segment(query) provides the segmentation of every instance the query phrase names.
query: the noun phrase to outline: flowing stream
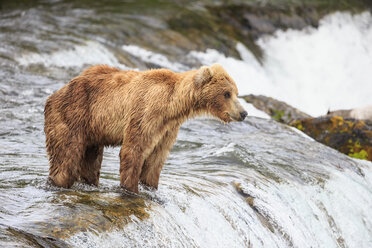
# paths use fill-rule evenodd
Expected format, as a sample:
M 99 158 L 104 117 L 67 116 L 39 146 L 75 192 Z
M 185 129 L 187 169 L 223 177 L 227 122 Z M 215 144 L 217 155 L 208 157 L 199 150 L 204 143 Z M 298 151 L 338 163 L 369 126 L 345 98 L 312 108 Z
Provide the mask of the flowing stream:
M 141 187 L 139 195 L 129 195 L 119 187 L 119 148 L 105 148 L 99 188 L 77 183 L 69 190 L 53 187 L 47 183 L 48 167 L 43 129 L 43 111 L 46 98 L 89 65 L 106 64 L 123 68 L 145 69 L 152 67 L 166 67 L 176 71 L 189 70 L 202 64 L 221 63 L 235 79 L 241 94 L 256 93 L 277 97 L 311 114 L 319 115 L 331 108 L 355 107 L 372 103 L 371 93 L 372 61 L 372 18 L 369 12 L 352 15 L 346 12 L 337 12 L 323 18 L 318 28 L 282 31 L 258 39 L 257 43 L 265 53 L 264 61 L 260 63 L 242 43 L 236 45 L 240 58 L 226 56 L 214 49 L 202 50 L 190 38 L 171 30 L 170 25 L 173 15 L 192 11 L 204 13 L 205 9 L 196 1 L 184 8 L 182 0 L 173 5 L 167 1 L 136 1 L 127 3 L 123 9 L 117 2 L 65 1 L 22 2 L 23 5 L 9 4 L 0 11 L 0 247 L 359 247 L 372 247 L 372 163 L 350 158 L 311 139 L 297 130 L 268 119 L 265 114 L 245 103 L 249 116 L 244 122 L 225 125 L 214 119 L 198 118 L 187 122 L 182 126 L 177 140 L 161 174 L 159 189 L 155 191 Z

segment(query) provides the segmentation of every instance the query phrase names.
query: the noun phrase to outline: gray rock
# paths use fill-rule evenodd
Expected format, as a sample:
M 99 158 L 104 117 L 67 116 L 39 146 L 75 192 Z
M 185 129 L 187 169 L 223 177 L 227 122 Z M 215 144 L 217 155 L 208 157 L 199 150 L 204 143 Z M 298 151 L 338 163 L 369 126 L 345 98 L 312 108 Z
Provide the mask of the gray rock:
M 369 106 L 360 107 L 352 109 L 344 110 L 342 110 L 328 111 L 327 116 L 340 116 L 344 118 L 350 118 L 372 122 L 372 105 L 367 105 Z
M 251 94 L 242 97 L 245 101 L 254 105 L 258 109 L 263 111 L 269 115 L 274 119 L 280 122 L 284 123 L 289 124 L 295 120 L 299 120 L 304 119 L 312 117 L 311 116 L 289 105 L 284 102 L 277 100 L 271 97 L 267 97 L 262 95 L 255 95 Z

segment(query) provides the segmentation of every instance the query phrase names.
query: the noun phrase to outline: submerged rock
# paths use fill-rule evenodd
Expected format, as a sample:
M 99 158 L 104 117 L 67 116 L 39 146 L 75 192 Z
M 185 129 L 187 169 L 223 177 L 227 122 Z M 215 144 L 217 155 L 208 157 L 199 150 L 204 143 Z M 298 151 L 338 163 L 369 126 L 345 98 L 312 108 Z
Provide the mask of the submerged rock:
M 312 118 L 297 120 L 291 123 L 291 125 L 302 131 L 316 140 L 341 152 L 355 158 L 368 160 L 372 161 L 372 127 L 371 123 L 362 120 L 350 119 L 345 119 L 340 116 L 323 116 L 325 117 Z
M 255 95 L 251 94 L 242 97 L 245 101 L 253 105 L 258 109 L 263 111 L 269 115 L 274 119 L 280 122 L 288 124 L 295 120 L 310 118 L 311 116 L 289 105 L 284 102 L 277 100 L 271 97 L 267 97 L 262 95 Z
M 32 234 L 43 238 L 43 240 L 65 240 L 77 233 L 90 231 L 97 234 L 109 231 L 118 228 L 122 228 L 134 219 L 143 220 L 149 217 L 149 211 L 151 207 L 147 200 L 138 196 L 133 196 L 115 193 L 70 191 L 62 192 L 56 194 L 53 202 L 57 207 L 53 210 L 53 214 L 51 218 L 31 223 L 24 227 L 25 230 L 32 230 Z

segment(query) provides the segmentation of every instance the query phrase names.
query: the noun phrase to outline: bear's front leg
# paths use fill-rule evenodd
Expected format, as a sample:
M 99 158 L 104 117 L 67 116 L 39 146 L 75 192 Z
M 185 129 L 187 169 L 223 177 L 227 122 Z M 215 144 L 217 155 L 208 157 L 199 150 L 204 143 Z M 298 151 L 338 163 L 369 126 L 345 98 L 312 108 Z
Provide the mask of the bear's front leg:
M 169 129 L 155 147 L 149 157 L 145 159 L 143 167 L 141 172 L 140 179 L 141 183 L 156 189 L 158 188 L 159 179 L 161 171 L 165 161 L 168 156 L 171 149 L 176 140 L 179 129 L 179 125 L 171 126 Z
M 138 188 L 139 178 L 144 161 L 143 156 L 143 150 L 137 145 L 132 146 L 124 144 L 121 149 L 120 154 L 120 186 L 132 192 L 138 193 Z

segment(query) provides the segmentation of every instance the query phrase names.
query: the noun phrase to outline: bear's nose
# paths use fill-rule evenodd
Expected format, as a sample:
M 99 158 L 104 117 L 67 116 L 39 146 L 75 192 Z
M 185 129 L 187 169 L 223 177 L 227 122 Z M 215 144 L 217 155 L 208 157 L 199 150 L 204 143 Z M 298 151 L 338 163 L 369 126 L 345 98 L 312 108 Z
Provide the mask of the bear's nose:
M 248 114 L 246 111 L 242 111 L 244 112 L 240 112 L 241 120 L 243 121 L 246 117 Z

